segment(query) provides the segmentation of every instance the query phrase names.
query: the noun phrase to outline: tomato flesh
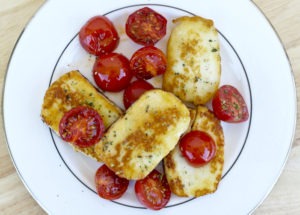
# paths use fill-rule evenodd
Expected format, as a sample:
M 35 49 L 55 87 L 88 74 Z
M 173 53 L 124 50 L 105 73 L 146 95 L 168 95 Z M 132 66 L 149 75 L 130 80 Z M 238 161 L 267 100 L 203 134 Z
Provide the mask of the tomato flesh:
M 96 83 L 98 87 L 105 91 L 117 92 L 122 90 L 127 87 L 130 83 L 132 76 L 132 74 L 130 70 L 129 61 L 126 57 L 120 54 L 116 53 L 110 53 L 105 55 L 104 55 L 97 57 L 97 58 L 94 64 L 93 71 L 93 76 Z
M 196 130 L 194 130 L 184 135 L 181 139 L 179 145 L 180 150 L 182 154 L 188 162 L 192 165 L 196 167 L 205 165 L 206 164 L 211 161 L 214 157 L 216 152 L 216 146 L 214 141 L 210 135 L 205 132 Z
M 163 174 L 159 173 L 157 170 L 153 170 L 148 176 L 143 179 L 139 180 L 136 181 L 135 186 L 135 192 L 138 199 L 141 203 L 142 204 L 148 208 L 155 210 L 158 210 L 164 207 L 169 202 L 171 195 L 171 191 L 166 178 Z
M 135 52 L 130 60 L 130 67 L 134 75 L 139 79 L 149 79 L 155 76 L 165 73 L 167 66 L 167 61 L 164 53 L 159 49 L 153 46 L 148 46 L 140 49 Z
M 98 142 L 102 136 L 104 132 L 105 128 L 102 120 L 98 112 L 91 108 L 79 106 L 72 109 L 64 114 L 59 124 L 59 133 L 63 140 L 70 142 L 77 146 L 82 147 L 86 147 L 91 146 Z
M 117 32 L 111 21 L 107 18 L 103 16 L 95 16 L 88 20 L 86 24 L 82 27 L 79 33 L 79 39 L 80 43 L 85 50 L 89 53 L 98 56 L 103 54 L 112 52 L 118 45 L 119 43 L 119 37 Z
M 234 87 L 230 85 L 225 85 L 221 87 L 220 87 L 216 93 L 212 101 L 212 105 L 214 113 L 217 117 L 220 120 L 232 123 L 244 122 L 244 121 L 248 120 L 249 116 L 249 114 L 247 106 L 242 96 L 238 90 Z
M 151 84 L 146 81 L 142 80 L 137 80 L 133 82 L 125 89 L 123 96 L 123 102 L 126 109 L 128 109 L 143 93 L 154 88 Z
M 126 23 L 126 32 L 129 37 L 134 41 L 139 44 L 147 46 L 149 45 L 153 45 L 159 41 L 160 39 L 166 35 L 166 27 L 167 21 L 163 16 L 151 9 L 147 7 L 145 7 L 141 9 L 136 11 L 130 15 L 129 16 Z
M 96 189 L 99 196 L 105 199 L 112 200 L 118 199 L 119 198 L 124 194 L 128 187 L 129 183 L 128 179 L 121 178 L 118 176 L 111 170 L 105 165 L 102 165 L 97 171 L 95 175 L 95 179 Z

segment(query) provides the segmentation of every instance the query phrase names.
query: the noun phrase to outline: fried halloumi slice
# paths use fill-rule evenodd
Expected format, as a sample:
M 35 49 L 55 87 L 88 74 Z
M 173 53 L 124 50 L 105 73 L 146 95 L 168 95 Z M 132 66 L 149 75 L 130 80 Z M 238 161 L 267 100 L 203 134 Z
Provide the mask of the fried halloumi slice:
M 217 90 L 220 82 L 221 70 L 220 48 L 218 38 L 218 33 L 214 26 L 213 21 L 196 16 L 194 17 L 183 16 L 172 21 L 176 24 L 171 33 L 167 47 L 167 60 L 168 66 L 163 78 L 163 89 L 172 92 L 181 99 L 186 102 L 192 103 L 196 105 L 204 104 L 210 100 Z
M 41 112 L 41 116 L 43 121 L 59 136 L 59 125 L 60 121 L 64 114 L 66 112 L 75 107 L 80 106 L 87 106 L 91 107 L 97 111 L 101 117 L 103 122 L 106 129 L 122 115 L 122 110 L 119 108 L 98 91 L 85 77 L 81 75 L 79 71 L 72 71 L 63 75 L 51 85 L 48 89 L 45 94 Z M 96 155 L 94 150 L 94 146 L 83 148 L 78 147 L 72 144 L 71 144 L 76 151 L 79 151 L 99 161 L 101 161 Z
M 164 160 L 164 166 L 167 179 L 169 183 L 171 189 L 173 193 L 179 196 L 193 197 L 197 197 L 214 192 L 215 192 L 221 179 L 224 161 L 224 137 L 222 128 L 218 119 L 206 107 L 202 106 L 198 106 L 196 110 L 197 111 L 195 117 L 191 130 L 198 130 L 206 132 L 212 137 L 215 142 L 216 146 L 216 153 L 214 158 L 210 162 L 203 166 L 199 167 L 195 167 L 189 164 L 182 155 L 179 147 L 179 143 L 168 155 Z
M 154 89 L 146 92 L 127 110 L 126 114 L 115 122 L 109 129 L 103 137 L 100 142 L 96 144 L 95 151 L 105 164 L 119 176 L 123 178 L 132 179 L 141 179 L 147 176 L 158 164 L 176 145 L 181 135 L 185 132 L 189 125 L 190 121 L 190 114 L 187 108 L 177 97 L 170 93 L 158 89 Z

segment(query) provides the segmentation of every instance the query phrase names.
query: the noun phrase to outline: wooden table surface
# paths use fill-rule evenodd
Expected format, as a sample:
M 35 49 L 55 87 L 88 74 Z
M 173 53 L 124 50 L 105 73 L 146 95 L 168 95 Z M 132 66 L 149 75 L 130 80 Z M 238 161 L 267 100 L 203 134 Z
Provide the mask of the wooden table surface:
M 287 52 L 293 69 L 297 89 L 298 101 L 298 110 L 300 106 L 299 100 L 300 90 L 300 0 L 253 0 L 271 22 L 280 37 Z M 269 195 L 262 204 L 253 214 L 270 214 L 274 215 L 281 214 L 300 214 L 300 126 L 297 125 L 294 143 L 288 160 L 283 172 L 275 186 Z M 1 114 L 0 135 L 1 139 L 0 144 L 0 214 L 46 214 L 31 196 L 26 189 L 19 178 L 14 167 L 8 152 L 2 122 L 2 116 Z M 10 55 L 17 39 L 26 24 L 38 9 L 44 2 L 44 0 L 0 0 L 0 88 L 3 88 L 5 74 Z M 300 114 L 298 112 L 297 118 L 298 122 Z

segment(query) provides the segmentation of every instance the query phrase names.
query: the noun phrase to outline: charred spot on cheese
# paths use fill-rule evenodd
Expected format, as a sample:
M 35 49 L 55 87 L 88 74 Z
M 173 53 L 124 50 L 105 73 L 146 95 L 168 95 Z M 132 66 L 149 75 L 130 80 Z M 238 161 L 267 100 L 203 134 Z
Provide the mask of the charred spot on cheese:
M 70 71 L 59 78 L 54 82 L 51 85 L 47 90 L 45 94 L 41 112 L 42 119 L 53 131 L 59 135 L 59 123 L 64 114 L 65 113 L 75 107 L 80 106 L 87 106 L 91 107 L 97 111 L 101 117 L 106 128 L 107 128 L 122 115 L 122 111 L 114 104 L 107 98 L 99 92 L 97 90 L 85 77 L 81 75 L 79 71 Z M 72 144 L 72 145 L 76 151 L 79 151 L 99 161 L 100 161 L 99 157 L 95 153 L 94 146 L 84 148 L 80 148 Z
M 199 167 L 194 167 L 189 164 L 181 154 L 178 144 L 168 155 L 164 160 L 164 166 L 167 179 L 169 183 L 171 189 L 173 193 L 179 196 L 197 197 L 200 196 L 215 192 L 221 179 L 224 162 L 224 140 L 223 131 L 219 121 L 210 110 L 203 106 L 198 106 L 196 109 L 196 113 L 194 117 L 194 120 L 190 128 L 192 130 L 198 130 L 207 132 L 214 140 L 216 144 L 216 155 L 210 162 L 203 166 Z
M 140 179 L 146 177 L 169 152 L 174 148 L 180 137 L 187 130 L 190 120 L 190 116 L 189 111 L 183 103 L 176 97 L 172 94 L 161 90 L 155 89 L 145 93 L 128 109 L 125 115 L 118 120 L 111 126 L 102 139 L 95 147 L 96 152 L 106 165 L 110 167 L 115 173 L 121 177 L 129 179 Z
M 217 30 L 214 28 L 214 24 L 212 20 L 205 19 L 197 16 L 193 17 L 188 17 L 184 16 L 174 20 L 175 26 L 172 31 L 168 42 L 167 51 L 167 55 L 168 67 L 163 79 L 163 89 L 172 92 L 184 101 L 192 103 L 196 105 L 203 104 L 210 100 L 217 90 L 219 85 L 221 73 L 221 66 L 219 49 L 218 34 Z

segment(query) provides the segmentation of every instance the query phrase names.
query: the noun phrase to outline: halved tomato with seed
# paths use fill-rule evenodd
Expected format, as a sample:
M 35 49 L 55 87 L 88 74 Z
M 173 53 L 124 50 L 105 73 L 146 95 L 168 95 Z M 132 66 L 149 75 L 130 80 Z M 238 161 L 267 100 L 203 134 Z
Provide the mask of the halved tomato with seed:
M 98 56 L 101 55 L 112 52 L 118 45 L 119 43 L 119 36 L 113 24 L 109 19 L 104 16 L 95 16 L 88 20 L 86 24 L 82 27 L 79 33 L 79 39 L 80 43 L 85 50 L 91 54 Z
M 103 122 L 98 112 L 91 108 L 87 107 L 80 106 L 72 109 L 64 114 L 59 124 L 59 132 L 62 139 L 75 145 L 81 147 L 86 147 L 91 146 L 95 144 L 99 141 L 103 134 L 105 129 Z
M 126 32 L 129 37 L 135 42 L 139 44 L 148 46 L 149 45 L 153 45 L 166 35 L 166 28 L 167 20 L 161 15 L 155 11 L 147 7 L 145 7 L 141 9 L 136 11 L 129 16 L 126 23 Z
M 156 170 L 153 170 L 146 178 L 136 181 L 135 186 L 135 192 L 137 197 L 140 202 L 148 208 L 155 210 L 158 210 L 166 206 L 166 205 L 169 201 L 171 196 L 171 191 L 167 181 L 166 176 Z
M 130 60 L 130 66 L 131 70 L 135 76 L 139 79 L 149 79 L 155 76 L 161 75 L 161 74 L 165 73 L 167 66 L 167 61 L 164 53 L 159 49 L 153 46 L 147 46 L 140 49 L 135 52 Z
M 121 178 L 118 176 L 111 170 L 105 165 L 102 165 L 97 171 L 95 175 L 95 182 L 98 195 L 104 199 L 113 200 L 120 198 L 125 192 L 126 191 L 129 184 L 129 182 L 127 179 Z
M 249 118 L 249 114 L 248 109 L 243 97 L 242 96 L 238 90 L 234 87 L 230 85 L 223 85 L 223 86 L 219 88 L 214 97 L 212 101 L 212 105 L 214 114 L 218 117 L 217 118 L 223 121 L 233 123 L 243 122 L 247 120 Z

